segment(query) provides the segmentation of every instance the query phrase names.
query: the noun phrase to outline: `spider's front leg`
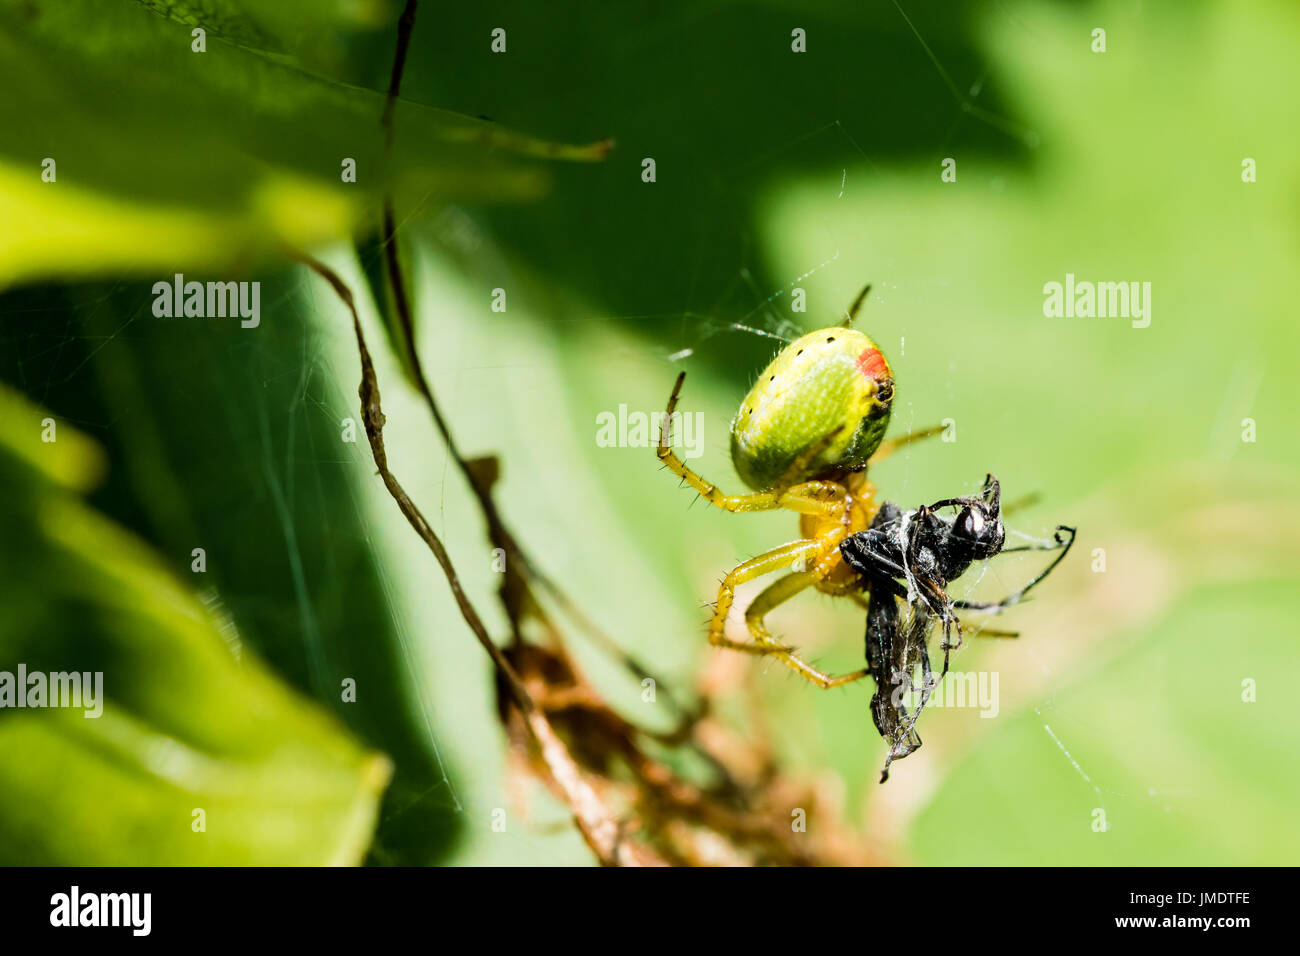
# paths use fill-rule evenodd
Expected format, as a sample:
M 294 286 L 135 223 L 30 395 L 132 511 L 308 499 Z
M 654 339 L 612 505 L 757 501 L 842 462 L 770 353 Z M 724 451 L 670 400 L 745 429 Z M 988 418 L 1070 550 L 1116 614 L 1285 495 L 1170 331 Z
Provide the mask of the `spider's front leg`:
M 898 437 L 882 441 L 868 461 L 868 467 L 875 465 L 889 457 L 901 448 L 913 443 L 941 433 L 946 429 L 944 425 L 937 425 L 914 431 Z
M 671 471 L 692 487 L 709 503 L 724 510 L 734 512 L 749 512 L 786 508 L 803 514 L 834 515 L 841 509 L 844 490 L 838 483 L 827 481 L 806 481 L 787 486 L 783 484 L 772 490 L 738 495 L 728 495 L 688 467 L 671 448 L 672 421 L 685 377 L 685 372 L 679 374 L 671 394 L 661 426 L 659 442 L 656 448 L 657 457 Z
M 767 587 L 746 609 L 745 620 L 753 643 L 732 640 L 725 636 L 725 627 L 738 585 L 765 574 L 797 563 L 814 564 L 827 553 L 828 544 L 811 538 L 782 546 L 743 563 L 731 571 L 722 582 L 709 631 L 711 645 L 753 654 L 775 657 L 802 677 L 824 689 L 842 686 L 867 676 L 867 669 L 836 676 L 826 674 L 796 655 L 793 650 L 774 639 L 764 623 L 767 614 L 819 580 L 818 571 L 804 571 L 788 574 Z M 833 552 L 838 544 L 831 544 L 830 548 Z

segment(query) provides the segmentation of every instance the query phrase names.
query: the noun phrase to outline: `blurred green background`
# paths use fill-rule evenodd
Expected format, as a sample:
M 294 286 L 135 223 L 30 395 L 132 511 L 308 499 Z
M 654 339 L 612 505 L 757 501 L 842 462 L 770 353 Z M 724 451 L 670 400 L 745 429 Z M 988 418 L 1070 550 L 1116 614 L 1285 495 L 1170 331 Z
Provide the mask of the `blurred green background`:
M 608 632 L 681 688 L 709 661 L 702 606 L 730 566 L 796 536 L 790 514 L 736 516 L 695 505 L 643 447 L 598 447 L 599 413 L 660 410 L 679 368 L 689 371 L 683 407 L 703 413 L 705 477 L 739 491 L 727 454 L 728 419 L 776 343 L 726 326 L 806 330 L 833 323 L 866 281 L 874 288 L 859 324 L 881 344 L 897 375 L 894 432 L 953 419 L 957 441 L 917 444 L 872 474 L 885 497 L 910 507 L 973 488 L 992 470 L 1010 496 L 1043 494 L 1013 525 L 1035 536 L 1062 522 L 1080 526 L 1077 549 L 1034 599 L 1005 618 L 1021 641 L 967 644 L 953 668 L 999 673 L 999 714 L 937 707 L 923 719 L 924 748 L 876 785 L 884 748 L 870 722 L 865 683 L 828 694 L 753 662 L 785 763 L 831 779 L 884 860 L 921 863 L 1278 864 L 1298 859 L 1300 697 L 1295 697 L 1300 469 L 1292 368 L 1300 341 L 1291 300 L 1300 245 L 1299 8 L 1286 2 L 491 4 L 419 10 L 391 165 L 382 168 L 378 122 L 398 11 L 393 4 L 112 3 L 39 6 L 10 0 L 0 4 L 0 76 L 15 93 L 0 108 L 0 376 L 12 394 L 3 407 L 0 665 L 105 661 L 107 695 L 125 730 L 52 712 L 0 712 L 0 862 L 584 863 L 591 857 L 554 802 L 494 833 L 492 810 L 512 806 L 488 662 L 457 614 L 438 569 L 382 490 L 365 445 L 340 438 L 356 407 L 357 360 L 347 315 L 322 283 L 283 261 L 282 243 L 315 249 L 361 290 L 364 267 L 345 240 L 372 231 L 379 194 L 397 191 L 427 373 L 466 453 L 502 455 L 501 509 L 529 550 Z M 383 339 L 379 314 L 362 302 L 384 398 L 392 467 L 442 535 L 477 604 L 503 633 L 489 543 L 476 508 Z M 150 286 L 174 274 L 262 281 L 262 325 L 154 318 Z M 776 613 L 777 630 L 833 670 L 861 667 L 862 614 L 807 594 Z M 1151 323 L 1043 316 L 1043 285 L 1066 277 L 1152 283 Z M 459 136 L 477 117 L 558 143 L 618 142 L 604 163 L 546 162 Z M 581 654 L 616 709 L 651 724 L 664 720 L 606 660 Z M 1033 568 L 1008 558 L 979 581 L 979 594 L 1012 590 Z M 101 530 L 61 537 L 45 514 L 62 509 Z M 219 800 L 208 833 L 194 836 L 190 809 Z M 212 652 L 234 633 L 246 651 L 238 668 Z M 358 183 L 338 182 L 342 156 L 358 157 Z M 193 24 L 209 28 L 206 53 L 190 51 Z M 39 442 L 45 415 L 60 423 L 57 444 Z M 42 158 L 57 158 L 58 182 L 40 181 Z M 507 53 L 490 52 L 494 27 L 507 30 Z M 807 313 L 791 312 L 792 288 L 806 290 Z M 792 29 L 806 30 L 807 53 L 791 52 Z M 189 776 L 158 753 L 188 753 Z

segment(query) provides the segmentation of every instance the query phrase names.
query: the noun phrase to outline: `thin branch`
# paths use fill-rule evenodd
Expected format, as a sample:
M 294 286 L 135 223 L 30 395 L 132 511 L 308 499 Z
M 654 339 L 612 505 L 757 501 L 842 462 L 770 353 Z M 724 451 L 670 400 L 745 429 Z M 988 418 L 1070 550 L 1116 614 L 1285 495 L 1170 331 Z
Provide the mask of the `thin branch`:
M 660 687 L 665 684 L 623 649 L 588 617 L 578 604 L 532 561 L 506 525 L 489 490 L 481 486 L 465 456 L 461 452 L 435 398 L 423 368 L 417 347 L 413 316 L 396 236 L 397 226 L 391 194 L 386 194 L 383 204 L 383 242 L 386 270 L 401 331 L 402 347 L 414 381 L 451 456 L 467 481 L 489 526 L 489 536 L 506 551 L 509 559 L 523 568 L 528 578 L 543 588 L 567 615 L 602 649 L 619 657 L 640 680 L 651 679 Z M 398 24 L 398 37 L 382 121 L 385 134 L 385 160 L 391 153 L 395 137 L 394 116 L 416 14 L 417 0 L 407 0 Z M 667 692 L 666 700 L 682 717 L 691 717 L 690 711 Z
M 393 141 L 393 115 L 400 90 L 407 54 L 416 16 L 417 0 L 407 0 L 398 23 L 398 39 L 381 123 L 386 132 L 386 152 L 391 152 Z
M 444 545 L 389 468 L 382 432 L 385 422 L 372 358 L 367 346 L 351 290 L 332 269 L 310 256 L 294 253 L 296 258 L 326 280 L 351 313 L 361 364 L 361 382 L 358 390 L 364 427 L 378 472 L 386 487 L 410 525 L 425 542 L 443 570 L 461 614 L 510 690 L 547 768 L 571 810 L 581 834 L 602 863 L 608 865 L 655 865 L 663 862 L 645 848 L 623 841 L 621 823 L 599 798 L 497 644 L 491 638 L 484 623 L 466 594 Z
M 320 263 L 309 259 L 306 263 L 329 281 L 351 311 L 362 362 L 361 403 L 367 434 L 381 477 L 410 524 L 427 543 L 445 573 L 463 617 L 490 656 L 520 710 L 553 780 L 569 805 L 582 834 L 603 864 L 651 864 L 663 862 L 641 847 L 621 841 L 622 828 L 585 779 L 542 711 L 537 707 L 502 650 L 495 644 L 463 591 L 455 571 L 439 539 L 388 469 L 382 438 L 383 419 L 373 367 L 350 291 L 337 275 Z M 415 382 L 448 449 L 478 499 L 494 538 L 503 542 L 511 560 L 526 568 L 533 568 L 502 521 L 488 492 L 482 488 L 456 445 L 427 380 L 416 345 L 414 322 L 396 239 L 397 226 L 391 192 L 386 192 L 383 203 L 383 241 L 387 274 L 402 333 L 402 342 Z M 385 163 L 390 163 L 395 137 L 394 117 L 417 11 L 417 0 L 407 0 L 398 23 L 397 43 L 381 122 L 385 136 Z

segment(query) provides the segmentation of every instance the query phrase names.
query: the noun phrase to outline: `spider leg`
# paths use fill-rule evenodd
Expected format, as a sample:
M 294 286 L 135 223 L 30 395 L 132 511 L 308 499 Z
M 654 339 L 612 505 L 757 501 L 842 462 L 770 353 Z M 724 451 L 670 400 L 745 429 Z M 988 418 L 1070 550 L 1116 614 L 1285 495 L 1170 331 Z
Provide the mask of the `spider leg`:
M 720 585 L 717 602 L 709 630 L 709 640 L 712 645 L 752 654 L 774 657 L 798 674 L 823 689 L 842 686 L 866 676 L 866 670 L 838 676 L 827 675 L 802 659 L 772 637 L 764 624 L 764 618 L 772 610 L 816 582 L 817 572 L 800 572 L 789 574 L 775 582 L 762 592 L 746 611 L 746 622 L 753 642 L 735 641 L 725 636 L 725 624 L 734 600 L 736 586 L 759 576 L 788 566 L 802 559 L 813 562 L 822 546 L 818 541 L 809 539 L 791 543 L 767 552 L 741 564 L 731 571 Z
M 818 577 L 815 571 L 790 574 L 772 583 L 751 602 L 745 613 L 746 624 L 755 641 L 761 644 L 769 642 L 776 644 L 765 624 L 767 614 L 802 591 L 816 583 Z M 794 654 L 788 652 L 781 660 L 799 674 L 824 689 L 846 685 L 867 676 L 870 672 L 864 669 L 837 676 L 830 676 L 810 665 Z
M 901 448 L 914 442 L 939 434 L 944 430 L 944 426 L 938 425 L 911 432 L 901 436 L 883 441 L 877 448 L 868 461 L 868 467 L 885 459 Z
M 818 542 L 809 538 L 775 548 L 746 561 L 737 566 L 725 576 L 719 587 L 718 595 L 709 629 L 710 644 L 758 654 L 771 654 L 790 650 L 769 638 L 755 635 L 756 644 L 732 641 L 725 637 L 725 624 L 734 600 L 736 586 L 763 575 L 787 567 L 799 561 L 808 562 L 815 559 L 819 548 Z
M 749 512 L 786 508 L 800 513 L 829 516 L 838 514 L 843 508 L 844 489 L 836 483 L 828 481 L 807 481 L 790 487 L 761 492 L 729 496 L 688 467 L 671 449 L 672 420 L 685 376 L 684 371 L 677 378 L 661 424 L 659 443 L 656 448 L 657 457 L 675 474 L 680 477 L 712 505 L 733 512 Z
M 845 328 L 850 327 L 855 320 L 869 293 L 872 287 L 869 282 L 861 291 L 845 314 L 845 319 L 840 325 Z

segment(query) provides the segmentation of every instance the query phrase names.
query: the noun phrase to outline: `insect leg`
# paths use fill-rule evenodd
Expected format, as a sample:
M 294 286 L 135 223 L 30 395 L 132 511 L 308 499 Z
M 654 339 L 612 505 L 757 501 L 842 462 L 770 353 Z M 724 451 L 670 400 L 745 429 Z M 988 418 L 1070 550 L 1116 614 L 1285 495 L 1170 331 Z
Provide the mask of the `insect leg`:
M 1066 526 L 1058 526 L 1054 533 L 1054 543 L 1047 545 L 1035 545 L 1006 549 L 999 553 L 1032 550 L 1060 550 L 1060 552 L 1048 566 L 1019 590 L 996 602 L 953 601 L 951 607 L 995 613 L 1020 602 L 1029 591 L 1049 575 L 1064 559 L 1075 540 L 1077 529 Z
M 731 571 L 720 585 L 717 602 L 709 630 L 709 640 L 712 645 L 757 655 L 773 656 L 804 678 L 824 689 L 842 686 L 866 675 L 866 671 L 836 676 L 826 675 L 794 654 L 792 649 L 773 640 L 762 623 L 762 616 L 814 582 L 817 576 L 812 572 L 799 572 L 780 579 L 759 595 L 757 612 L 751 608 L 746 617 L 754 642 L 736 641 L 725 637 L 725 624 L 734 600 L 735 588 L 742 583 L 802 560 L 813 563 L 822 546 L 818 541 L 809 539 L 791 543 L 767 552 L 741 564 Z
M 920 440 L 939 434 L 944 431 L 944 425 L 937 425 L 911 432 L 905 435 L 883 441 L 869 459 L 868 466 L 874 465 L 887 458 L 901 448 Z

